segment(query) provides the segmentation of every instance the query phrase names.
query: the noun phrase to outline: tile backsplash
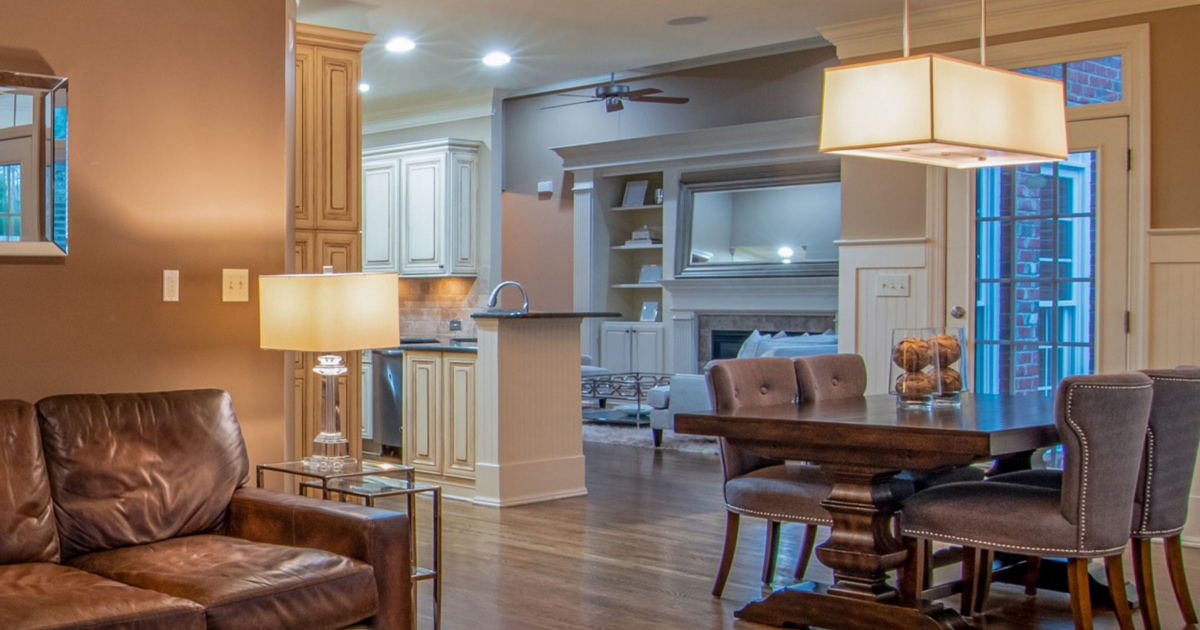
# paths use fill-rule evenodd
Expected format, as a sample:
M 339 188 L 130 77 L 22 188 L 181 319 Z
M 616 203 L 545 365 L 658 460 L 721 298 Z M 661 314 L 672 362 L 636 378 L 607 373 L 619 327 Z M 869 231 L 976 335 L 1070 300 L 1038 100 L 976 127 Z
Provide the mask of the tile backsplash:
M 470 317 L 471 313 L 486 310 L 486 301 L 491 288 L 482 274 L 479 278 L 454 277 L 446 278 L 399 278 L 400 335 L 406 337 L 437 337 L 445 342 L 451 337 L 476 337 L 476 324 Z M 449 322 L 452 318 L 462 321 L 463 327 L 461 331 L 449 331 Z

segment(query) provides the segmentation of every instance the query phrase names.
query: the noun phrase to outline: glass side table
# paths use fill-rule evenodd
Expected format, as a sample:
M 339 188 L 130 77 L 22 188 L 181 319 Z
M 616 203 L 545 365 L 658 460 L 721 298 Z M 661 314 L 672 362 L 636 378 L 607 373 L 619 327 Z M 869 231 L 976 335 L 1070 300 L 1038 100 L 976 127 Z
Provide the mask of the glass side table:
M 374 507 L 376 499 L 405 495 L 410 523 L 410 555 L 413 567 L 413 627 L 417 628 L 417 586 L 420 581 L 433 580 L 433 630 L 440 630 L 442 572 L 441 565 L 442 557 L 441 540 L 442 503 L 441 486 L 415 481 L 410 478 L 400 479 L 385 475 L 372 474 L 364 477 L 341 477 L 329 480 L 325 491 L 339 494 L 343 500 L 347 496 L 361 498 L 367 506 Z M 415 496 L 422 493 L 428 493 L 432 503 L 431 519 L 432 539 L 432 551 L 431 568 L 419 566 L 417 553 Z
M 384 464 L 364 464 L 360 462 L 339 471 L 321 471 L 306 465 L 301 461 L 290 461 L 281 463 L 261 464 L 256 465 L 256 479 L 258 488 L 264 487 L 264 472 L 271 471 L 317 480 L 313 482 L 301 482 L 299 494 L 304 494 L 307 488 L 316 488 L 321 490 L 323 499 L 330 499 L 329 484 L 332 480 L 361 478 L 370 475 L 389 477 L 402 474 L 409 483 L 415 483 L 415 471 L 411 466 Z

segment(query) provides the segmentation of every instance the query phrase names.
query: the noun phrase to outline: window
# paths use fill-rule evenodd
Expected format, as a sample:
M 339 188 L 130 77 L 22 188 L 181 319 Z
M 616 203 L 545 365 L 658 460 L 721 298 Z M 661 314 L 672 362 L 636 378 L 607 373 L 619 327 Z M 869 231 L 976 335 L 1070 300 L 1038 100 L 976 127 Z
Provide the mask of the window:
M 1103 57 L 1017 69 L 1016 72 L 1061 81 L 1065 80 L 1066 103 L 1068 107 L 1123 101 L 1122 55 L 1113 55 Z

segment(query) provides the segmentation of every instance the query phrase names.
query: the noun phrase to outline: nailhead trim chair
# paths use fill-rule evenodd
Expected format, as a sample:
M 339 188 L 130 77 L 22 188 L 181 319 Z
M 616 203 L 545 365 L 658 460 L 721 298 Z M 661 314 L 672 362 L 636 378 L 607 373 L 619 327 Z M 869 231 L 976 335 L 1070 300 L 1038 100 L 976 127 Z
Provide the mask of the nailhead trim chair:
M 1151 379 L 1142 373 L 1131 373 L 1068 377 L 1061 382 L 1055 397 L 1056 422 L 1065 453 L 1061 489 L 989 481 L 954 483 L 919 491 L 904 502 L 901 514 L 904 537 L 955 543 L 983 551 L 974 562 L 964 564 L 964 613 L 975 609 L 969 597 L 986 591 L 990 577 L 990 552 L 1003 551 L 1039 557 L 1068 557 L 1068 575 L 1075 626 L 1081 630 L 1093 627 L 1087 577 L 1087 559 L 1104 557 L 1109 584 L 1124 584 L 1121 555 L 1129 538 L 1130 507 L 1134 503 L 1152 396 Z M 1122 587 L 1111 590 L 1121 628 L 1132 628 L 1131 614 Z M 916 590 L 919 594 L 921 578 L 917 575 Z M 984 568 L 976 573 L 970 565 Z
M 1185 623 L 1196 624 L 1197 618 L 1184 572 L 1180 535 L 1188 516 L 1188 503 L 1200 439 L 1200 367 L 1188 366 L 1175 369 L 1142 370 L 1152 380 L 1154 391 L 1132 518 L 1133 560 L 1141 614 L 1146 628 L 1158 629 L 1160 625 L 1154 593 L 1153 578 L 1150 556 L 1151 539 L 1163 538 L 1169 577 Z M 1063 472 L 1056 470 L 1028 470 L 993 477 L 992 482 L 1013 483 L 1055 489 L 1062 488 Z
M 762 580 L 769 585 L 774 575 L 781 521 L 806 523 L 805 547 L 800 553 L 795 574 L 797 578 L 802 578 L 810 558 L 817 525 L 832 526 L 832 519 L 819 502 L 829 495 L 831 487 L 821 476 L 818 467 L 761 457 L 722 438 L 720 446 L 724 476 L 724 493 L 727 512 L 726 532 L 721 560 L 713 590 L 713 597 L 721 597 L 735 553 L 741 514 L 764 518 L 769 522 Z M 741 409 L 795 403 L 799 394 L 797 382 L 791 358 L 737 358 L 717 364 L 708 373 L 709 389 L 713 397 L 713 409 L 720 413 L 730 413 Z

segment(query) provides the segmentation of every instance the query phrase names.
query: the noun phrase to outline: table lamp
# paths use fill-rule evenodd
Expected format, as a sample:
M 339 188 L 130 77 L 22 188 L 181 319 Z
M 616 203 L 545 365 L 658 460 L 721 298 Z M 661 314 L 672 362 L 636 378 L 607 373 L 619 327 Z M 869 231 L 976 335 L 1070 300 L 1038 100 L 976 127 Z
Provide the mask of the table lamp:
M 321 274 L 259 276 L 261 348 L 320 353 L 314 372 L 323 377 L 323 429 L 314 439 L 312 457 L 303 460 L 306 466 L 323 471 L 338 471 L 358 464 L 349 454 L 349 444 L 341 429 L 336 379 L 348 371 L 340 355 L 333 353 L 399 346 L 399 326 L 398 281 L 394 274 L 332 273 L 332 266 L 326 266 Z

